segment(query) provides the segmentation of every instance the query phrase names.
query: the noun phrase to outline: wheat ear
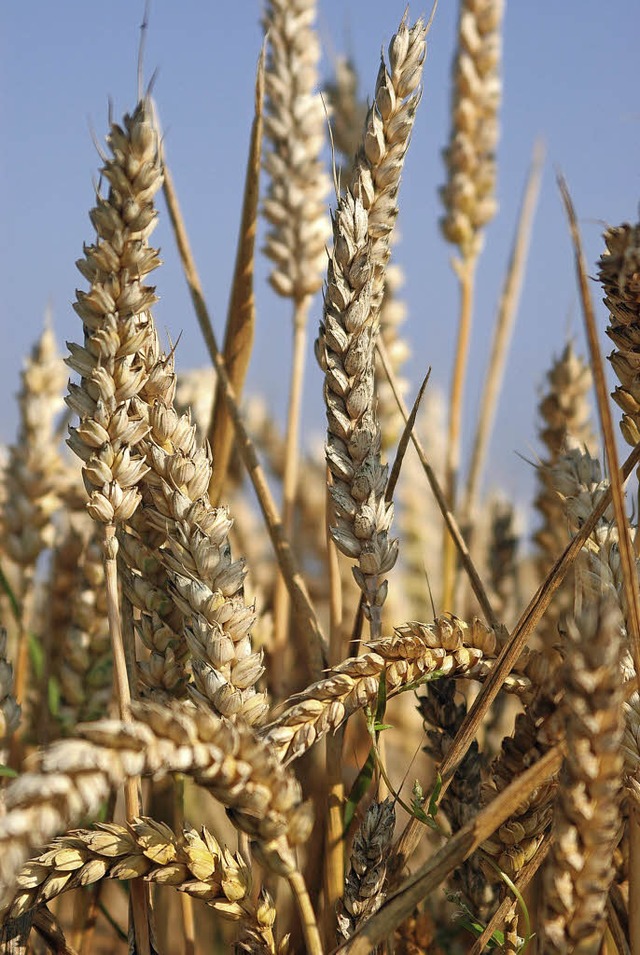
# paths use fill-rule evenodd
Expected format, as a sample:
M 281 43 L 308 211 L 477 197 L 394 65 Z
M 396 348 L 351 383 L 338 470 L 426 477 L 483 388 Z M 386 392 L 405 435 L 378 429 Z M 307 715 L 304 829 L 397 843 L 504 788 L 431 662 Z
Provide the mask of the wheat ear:
M 117 529 L 132 518 L 142 498 L 138 485 L 147 470 L 141 442 L 149 430 L 141 391 L 148 378 L 146 354 L 153 342 L 153 327 L 150 309 L 156 299 L 153 288 L 144 284 L 145 277 L 159 264 L 157 251 L 147 243 L 157 218 L 153 199 L 162 182 L 157 135 L 153 124 L 149 99 L 142 99 L 131 115 L 126 115 L 122 126 L 113 123 L 107 140 L 111 155 L 105 158 L 102 173 L 110 186 L 106 199 L 99 194 L 90 217 L 98 235 L 94 244 L 84 248 L 85 257 L 76 264 L 90 284 L 89 292 L 77 291 L 74 307 L 84 326 L 84 346 L 70 344 L 69 366 L 81 376 L 80 385 L 69 385 L 68 405 L 80 418 L 78 427 L 70 429 L 69 445 L 83 462 L 83 478 L 89 498 L 87 508 L 91 517 L 102 525 L 108 617 L 114 663 L 115 683 L 121 719 L 128 720 L 131 697 L 123 636 L 117 564 L 118 548 Z M 147 895 L 136 882 L 132 887 L 135 934 L 143 955 L 150 953 Z M 140 797 L 134 778 L 125 782 L 126 815 L 130 820 L 141 813 Z
M 65 369 L 58 355 L 53 332 L 48 322 L 29 356 L 21 376 L 21 386 L 18 398 L 20 417 L 19 433 L 16 444 L 10 447 L 5 476 L 4 501 L 2 519 L 2 549 L 18 568 L 16 596 L 20 610 L 15 678 L 15 694 L 18 702 L 23 703 L 29 679 L 28 630 L 31 625 L 30 612 L 34 588 L 36 565 L 39 555 L 54 542 L 53 516 L 60 505 L 61 485 L 64 468 L 54 436 L 56 415 L 62 404 L 62 394 L 65 382 Z M 15 740 L 12 749 L 12 762 L 17 766 L 20 759 L 20 744 Z
M 452 125 L 449 144 L 444 153 L 447 181 L 440 191 L 445 211 L 440 223 L 444 237 L 458 248 L 461 257 L 453 262 L 459 283 L 461 299 L 457 340 L 451 386 L 446 488 L 450 506 L 455 509 L 459 471 L 463 391 L 470 339 L 476 265 L 482 242 L 482 230 L 496 213 L 495 187 L 496 171 L 495 153 L 498 136 L 498 110 L 501 94 L 500 67 L 503 0 L 461 0 L 458 28 L 458 42 L 453 69 Z M 443 553 L 443 598 L 445 607 L 451 609 L 454 586 L 454 548 L 450 537 L 445 533 Z
M 544 920 L 545 952 L 598 952 L 605 927 L 607 898 L 613 878 L 613 852 L 619 840 L 621 827 L 620 804 L 623 759 L 621 748 L 623 728 L 620 621 L 618 608 L 609 603 L 590 607 L 580 618 L 567 620 L 567 661 L 563 671 L 566 689 L 567 745 L 555 808 L 554 839 L 544 872 L 546 909 Z
M 640 339 L 640 224 L 632 225 L 626 223 L 620 226 L 608 229 L 604 235 L 606 250 L 599 259 L 599 277 L 605 293 L 604 302 L 610 313 L 607 333 L 616 346 L 609 358 L 620 383 L 613 393 L 613 398 L 622 410 L 621 430 L 626 441 L 634 448 L 640 441 L 640 393 L 637 380 L 638 363 L 637 352 Z
M 387 693 L 390 697 L 419 683 L 442 676 L 481 676 L 486 662 L 490 668 L 496 644 L 495 632 L 476 619 L 470 624 L 451 615 L 444 615 L 431 624 L 412 622 L 395 629 L 394 636 L 370 642 L 371 651 L 346 660 L 332 669 L 326 678 L 289 699 L 282 714 L 260 731 L 285 762 L 297 758 L 327 733 L 332 733 L 357 710 L 374 705 L 378 695 L 381 675 L 385 674 Z M 516 675 L 511 685 L 518 691 L 529 683 Z
M 178 890 L 204 902 L 222 917 L 238 923 L 241 929 L 239 944 L 253 945 L 252 952 L 275 955 L 276 949 L 272 929 L 276 914 L 274 904 L 267 892 L 262 890 L 257 900 L 253 899 L 251 873 L 244 860 L 221 845 L 205 827 L 198 831 L 187 824 L 179 840 L 167 825 L 148 818 L 140 818 L 126 826 L 114 823 L 100 824 L 91 829 L 76 830 L 57 838 L 39 855 L 25 864 L 18 872 L 13 896 L 5 907 L 4 919 L 15 919 L 34 906 L 50 901 L 66 891 L 90 885 L 104 878 L 123 880 L 142 878 L 152 883 L 172 886 Z
M 343 897 L 338 907 L 338 919 L 339 937 L 347 939 L 353 935 L 360 923 L 365 921 L 380 908 L 386 897 L 385 885 L 387 862 L 395 825 L 395 808 L 391 799 L 387 798 L 382 802 L 374 801 L 368 808 L 364 819 L 355 836 L 352 849 L 350 869 L 346 876 Z
M 267 144 L 264 161 L 269 177 L 269 191 L 262 210 L 270 225 L 264 250 L 275 266 L 270 275 L 271 285 L 278 294 L 293 299 L 293 352 L 287 420 L 282 513 L 284 533 L 292 538 L 299 467 L 299 436 L 305 359 L 306 355 L 308 313 L 313 295 L 320 289 L 325 265 L 325 247 L 331 231 L 325 203 L 330 184 L 320 157 L 325 135 L 325 111 L 320 95 L 316 92 L 320 46 L 315 28 L 316 0 L 268 0 L 263 23 L 267 39 L 265 137 Z M 274 651 L 282 659 L 288 633 L 290 603 L 286 583 L 278 574 L 274 599 Z
M 386 595 L 386 583 L 380 578 L 394 566 L 397 555 L 397 541 L 389 541 L 388 532 L 393 516 L 393 505 L 384 499 L 387 471 L 380 458 L 380 427 L 375 411 L 373 374 L 375 341 L 378 330 L 376 314 L 372 307 L 373 265 L 368 229 L 368 216 L 360 201 L 347 192 L 340 200 L 333 218 L 334 246 L 329 263 L 324 314 L 317 346 L 318 359 L 325 374 L 324 390 L 328 425 L 326 450 L 327 462 L 333 478 L 330 491 L 337 517 L 330 530 L 340 552 L 358 561 L 353 573 L 364 596 L 374 637 L 380 634 L 380 609 Z
M 135 775 L 159 776 L 179 772 L 188 774 L 226 806 L 235 824 L 256 841 L 255 849 L 265 864 L 287 877 L 296 867 L 292 847 L 307 839 L 311 823 L 309 806 L 302 803 L 300 786 L 267 744 L 259 739 L 247 725 L 235 725 L 204 710 L 182 703 L 171 706 L 137 702 L 132 705 L 133 721 L 104 720 L 81 727 L 78 738 L 57 742 L 41 754 L 38 770 L 24 774 L 5 790 L 6 814 L 0 820 L 0 881 L 5 899 L 21 864 L 32 850 L 81 819 L 95 814 L 109 791 Z
M 592 384 L 592 375 L 587 363 L 575 353 L 572 344 L 568 342 L 559 358 L 555 358 L 547 375 L 547 385 L 537 408 L 541 421 L 539 434 L 546 450 L 537 472 L 538 491 L 534 503 L 543 521 L 533 537 L 538 549 L 536 563 L 540 579 L 544 579 L 550 567 L 567 544 L 568 535 L 561 502 L 554 484 L 552 470 L 563 452 L 573 447 L 594 448 L 595 441 L 592 428 L 588 397 Z M 573 598 L 570 575 L 548 609 L 541 623 L 540 632 L 546 645 L 551 646 L 557 642 L 557 625 L 562 613 L 571 609 Z

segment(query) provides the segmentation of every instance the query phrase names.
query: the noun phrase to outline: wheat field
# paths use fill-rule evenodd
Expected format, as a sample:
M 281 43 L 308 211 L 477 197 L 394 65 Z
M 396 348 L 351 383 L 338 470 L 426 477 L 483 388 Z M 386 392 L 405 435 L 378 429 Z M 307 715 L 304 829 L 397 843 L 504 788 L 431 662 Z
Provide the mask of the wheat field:
M 460 297 L 447 394 L 429 380 L 409 381 L 403 270 L 396 258 L 403 169 L 422 107 L 431 19 L 405 12 L 384 47 L 377 75 L 360 76 L 350 58 L 335 56 L 329 82 L 320 77 L 321 39 L 315 0 L 265 0 L 233 274 L 223 332 L 216 332 L 184 220 L 161 119 L 162 99 L 140 67 L 137 96 L 98 146 L 99 168 L 73 305 L 78 330 L 62 355 L 49 321 L 25 361 L 20 380 L 17 439 L 6 449 L 0 485 L 0 950 L 7 953 L 199 955 L 229 951 L 257 953 L 565 953 L 640 954 L 640 704 L 640 626 L 636 468 L 640 459 L 640 223 L 606 226 L 597 263 L 587 263 L 568 185 L 558 173 L 558 201 L 565 212 L 587 347 L 560 338 L 539 395 L 532 536 L 523 532 L 519 501 L 484 487 L 542 176 L 543 146 L 533 146 L 477 408 L 469 409 L 470 343 L 488 227 L 497 213 L 504 0 L 460 0 L 451 76 L 450 133 L 442 148 L 439 225 Z M 256 283 L 264 268 L 290 329 L 291 365 L 278 370 L 288 397 L 285 423 L 245 387 L 259 321 Z M 164 274 L 153 236 L 159 216 L 168 220 L 208 361 L 179 373 L 180 324 L 166 330 L 153 317 Z M 322 383 L 323 447 L 308 442 L 303 399 L 311 343 Z M 609 323 L 599 328 L 592 298 L 603 298 Z M 612 395 L 603 358 L 604 332 L 615 385 Z

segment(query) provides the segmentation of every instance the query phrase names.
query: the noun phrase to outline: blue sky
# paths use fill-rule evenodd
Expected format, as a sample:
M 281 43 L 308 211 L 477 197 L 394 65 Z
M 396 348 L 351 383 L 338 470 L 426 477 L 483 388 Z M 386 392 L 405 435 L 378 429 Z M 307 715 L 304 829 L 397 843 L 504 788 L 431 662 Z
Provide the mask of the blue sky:
M 499 155 L 499 215 L 488 229 L 479 272 L 464 436 L 469 437 L 486 362 L 491 328 L 533 140 L 540 135 L 546 140 L 547 162 L 528 271 L 492 454 L 491 479 L 519 498 L 531 484 L 531 469 L 517 454 L 534 455 L 536 393 L 553 354 L 560 352 L 569 329 L 583 342 L 570 243 L 554 180 L 554 166 L 566 175 L 580 219 L 592 275 L 600 251 L 602 226 L 636 218 L 640 193 L 640 67 L 637 55 L 640 9 L 637 0 L 614 0 L 604 8 L 597 0 L 528 3 L 510 0 L 505 17 L 504 88 Z M 17 419 L 14 401 L 22 359 L 39 332 L 47 303 L 51 303 L 58 340 L 80 340 L 81 328 L 70 304 L 81 278 L 73 265 L 92 236 L 88 215 L 99 162 L 90 133 L 104 139 L 109 98 L 117 117 L 135 105 L 137 45 L 143 3 L 113 0 L 107 5 L 77 0 L 19 2 L 0 3 L 0 267 L 3 346 L 0 352 L 1 443 L 13 440 Z M 221 333 L 232 267 L 252 104 L 255 66 L 261 40 L 259 3 L 245 0 L 236 3 L 154 0 L 145 56 L 146 73 L 159 70 L 154 90 L 166 134 L 167 151 L 211 309 Z M 444 179 L 440 152 L 447 139 L 451 57 L 454 46 L 457 2 L 440 0 L 429 40 L 423 95 L 400 195 L 402 241 L 396 255 L 407 276 L 405 292 L 410 314 L 405 331 L 414 348 L 408 374 L 416 382 L 430 363 L 433 382 L 448 386 L 457 317 L 457 288 L 449 266 L 451 248 L 440 239 L 438 187 Z M 379 56 L 402 16 L 405 0 L 320 0 L 318 22 L 323 39 L 355 56 L 364 92 L 373 89 Z M 289 303 L 277 298 L 266 284 L 267 265 L 262 261 L 257 274 L 258 328 L 249 390 L 265 394 L 280 417 L 284 412 L 291 325 Z M 162 207 L 162 222 L 154 235 L 166 265 L 154 276 L 161 300 L 155 312 L 159 327 L 180 340 L 178 368 L 204 362 L 202 346 Z M 307 428 L 322 432 L 321 381 L 310 352 L 305 404 Z M 321 306 L 318 300 L 311 316 L 313 340 Z M 411 16 L 426 11 L 412 5 Z

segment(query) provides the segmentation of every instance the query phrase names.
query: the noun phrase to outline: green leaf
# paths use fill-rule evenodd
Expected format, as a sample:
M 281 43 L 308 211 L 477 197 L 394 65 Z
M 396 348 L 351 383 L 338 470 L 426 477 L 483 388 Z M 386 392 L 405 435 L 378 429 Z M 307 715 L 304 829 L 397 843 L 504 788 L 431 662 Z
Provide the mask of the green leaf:
M 0 564 L 0 588 L 4 591 L 8 598 L 13 615 L 17 623 L 20 623 L 22 615 L 21 607 L 9 583 Z
M 393 724 L 383 723 L 374 722 L 373 728 L 376 733 L 382 732 L 382 731 L 393 728 Z
M 54 676 L 50 676 L 48 683 L 48 705 L 50 714 L 58 719 L 60 712 L 60 703 L 61 697 L 60 686 L 57 680 Z
M 17 771 L 10 767 L 4 765 L 0 765 L 0 777 L 16 778 L 19 775 Z
M 435 783 L 429 801 L 428 810 L 428 815 L 435 819 L 439 807 L 438 802 L 442 788 L 443 781 L 440 773 L 437 773 Z
M 372 747 L 365 763 L 358 774 L 353 784 L 344 808 L 344 833 L 347 832 L 355 815 L 358 805 L 370 787 L 376 763 L 374 749 Z
M 378 689 L 376 710 L 375 719 L 375 723 L 382 723 L 386 707 L 387 695 L 386 670 L 383 670 L 380 676 Z
M 44 671 L 44 653 L 42 645 L 38 637 L 30 631 L 27 636 L 28 640 L 28 646 L 32 670 L 37 679 L 41 679 Z

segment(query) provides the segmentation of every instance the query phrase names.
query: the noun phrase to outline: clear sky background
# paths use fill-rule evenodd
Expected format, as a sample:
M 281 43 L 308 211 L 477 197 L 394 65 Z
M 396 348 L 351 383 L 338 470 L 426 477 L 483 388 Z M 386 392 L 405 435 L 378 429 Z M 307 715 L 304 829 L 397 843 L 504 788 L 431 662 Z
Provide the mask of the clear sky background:
M 492 323 L 511 243 L 517 209 L 534 139 L 541 135 L 547 143 L 547 162 L 528 270 L 491 458 L 490 480 L 522 501 L 532 486 L 532 470 L 516 453 L 532 457 L 536 448 L 535 411 L 538 390 L 553 354 L 559 353 L 570 330 L 585 351 L 571 249 L 554 179 L 554 166 L 566 175 L 581 222 L 591 272 L 601 251 L 603 226 L 637 218 L 640 193 L 640 61 L 637 56 L 640 10 L 637 0 L 614 0 L 605 6 L 598 0 L 508 0 L 505 19 L 504 86 L 499 154 L 499 215 L 489 227 L 480 264 L 465 418 L 468 442 L 486 363 Z M 134 0 L 111 0 L 106 6 L 91 0 L 0 0 L 0 318 L 3 336 L 0 351 L 0 443 L 13 440 L 17 419 L 14 397 L 23 358 L 39 333 L 46 305 L 51 302 L 58 339 L 81 341 L 81 326 L 71 307 L 75 287 L 83 282 L 73 263 L 93 236 L 88 218 L 99 161 L 89 130 L 104 140 L 109 97 L 117 117 L 135 105 L 137 44 L 143 4 Z M 260 4 L 251 0 L 154 0 L 144 61 L 147 75 L 158 69 L 155 94 L 166 134 L 167 151 L 211 309 L 221 334 L 232 268 L 252 107 L 255 66 L 261 42 Z M 449 130 L 450 68 L 455 39 L 457 1 L 441 0 L 429 38 L 424 89 L 400 195 L 402 241 L 396 255 L 406 274 L 407 336 L 414 352 L 407 371 L 415 383 L 432 364 L 434 383 L 448 387 L 457 320 L 457 288 L 449 266 L 451 248 L 440 239 L 438 187 L 445 177 L 440 153 Z M 324 42 L 355 57 L 363 91 L 373 91 L 381 46 L 386 46 L 402 15 L 405 0 L 319 0 L 319 26 Z M 277 298 L 266 284 L 267 264 L 262 260 L 257 273 L 258 327 L 249 389 L 263 393 L 281 418 L 286 407 L 291 325 L 289 302 Z M 154 275 L 161 301 L 155 312 L 159 327 L 180 338 L 178 369 L 203 364 L 205 356 L 162 205 L 162 218 L 153 240 L 161 246 L 165 266 Z M 310 351 L 305 406 L 307 432 L 324 430 L 320 377 Z M 313 340 L 321 307 L 319 299 L 311 315 Z M 411 17 L 429 11 L 412 5 Z M 598 307 L 603 330 L 607 314 Z

